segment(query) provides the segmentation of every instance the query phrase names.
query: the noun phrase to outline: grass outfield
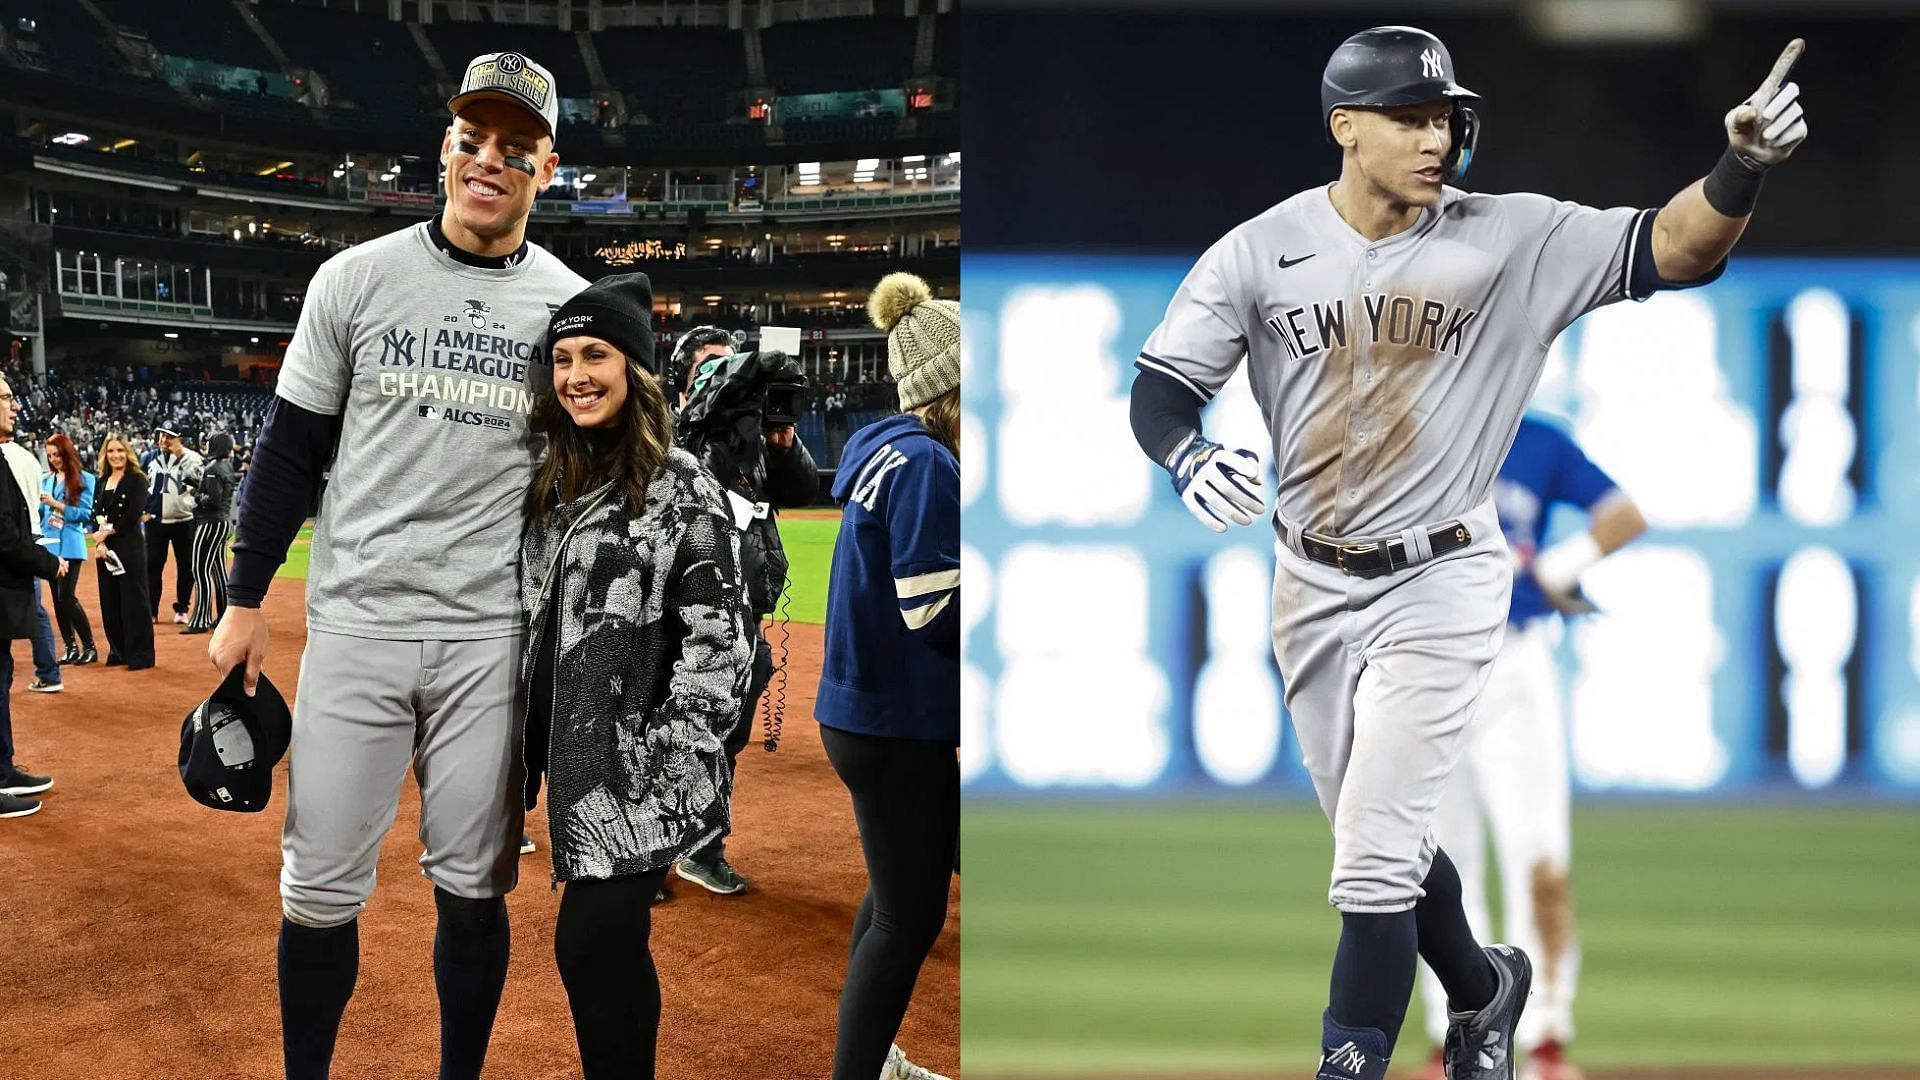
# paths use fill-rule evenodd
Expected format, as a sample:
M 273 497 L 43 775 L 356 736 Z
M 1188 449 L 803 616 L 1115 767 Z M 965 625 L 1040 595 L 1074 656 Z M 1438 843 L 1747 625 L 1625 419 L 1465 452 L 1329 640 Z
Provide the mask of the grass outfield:
M 963 1053 L 970 1075 L 1099 1072 L 1310 1070 L 1339 918 L 1324 902 L 1331 845 L 1323 819 L 1311 804 L 1009 805 L 970 800 L 963 815 L 967 924 L 963 947 Z M 1579 1061 L 1592 1066 L 1920 1064 L 1920 816 L 1907 809 L 1604 805 L 1581 808 L 1575 819 L 1576 884 L 1584 957 L 1577 1016 Z M 1425 1053 L 1418 1004 L 1410 1010 L 1397 1060 L 1417 1064 Z
M 839 525 L 839 516 L 806 513 L 782 517 L 779 523 L 782 539 L 791 563 L 788 614 L 793 622 L 821 624 L 825 621 L 826 592 L 834 544 Z M 302 527 L 276 577 L 303 580 L 307 577 L 312 525 Z

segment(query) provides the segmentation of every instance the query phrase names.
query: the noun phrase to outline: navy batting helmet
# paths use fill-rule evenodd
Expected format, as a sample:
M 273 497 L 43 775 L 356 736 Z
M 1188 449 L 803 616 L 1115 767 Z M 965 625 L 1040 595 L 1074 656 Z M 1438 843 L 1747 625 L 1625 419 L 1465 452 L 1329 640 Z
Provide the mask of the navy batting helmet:
M 1451 54 L 1435 35 L 1409 26 L 1385 26 L 1368 29 L 1348 38 L 1333 53 L 1324 71 L 1321 92 L 1323 122 L 1331 139 L 1330 116 L 1336 107 L 1351 106 L 1382 108 L 1442 100 L 1453 102 L 1451 125 L 1453 144 L 1444 166 L 1444 178 L 1450 181 L 1465 176 L 1479 135 L 1479 117 L 1463 102 L 1480 100 L 1478 95 L 1457 84 Z

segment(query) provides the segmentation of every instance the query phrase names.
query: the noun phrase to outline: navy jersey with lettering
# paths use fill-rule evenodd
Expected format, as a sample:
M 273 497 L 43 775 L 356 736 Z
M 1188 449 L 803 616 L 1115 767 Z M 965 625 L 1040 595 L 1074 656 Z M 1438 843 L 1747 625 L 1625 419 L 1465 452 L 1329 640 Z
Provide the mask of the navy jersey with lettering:
M 1494 498 L 1502 531 L 1521 565 L 1529 565 L 1542 545 L 1552 504 L 1560 503 L 1588 511 L 1618 488 L 1614 481 L 1588 458 L 1563 430 L 1534 416 L 1523 417 L 1511 449 L 1494 485 Z M 1532 575 L 1523 571 L 1515 575 L 1508 621 L 1517 626 L 1553 612 Z
M 822 674 L 813 711 L 820 724 L 857 733 L 958 744 L 960 708 L 960 517 L 958 461 L 948 448 L 935 440 L 917 417 L 903 413 L 860 428 L 847 443 L 831 495 L 844 511 L 832 559 Z

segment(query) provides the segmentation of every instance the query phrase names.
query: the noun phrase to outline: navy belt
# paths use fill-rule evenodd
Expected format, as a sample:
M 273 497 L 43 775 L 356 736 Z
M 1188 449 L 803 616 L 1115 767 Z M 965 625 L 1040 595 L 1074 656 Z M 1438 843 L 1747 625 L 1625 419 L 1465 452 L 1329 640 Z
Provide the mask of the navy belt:
M 1345 542 L 1300 530 L 1300 552 L 1310 560 L 1335 567 L 1352 576 L 1363 578 L 1378 577 L 1426 560 L 1409 557 L 1404 540 L 1397 538 L 1378 541 Z M 1472 540 L 1471 530 L 1458 519 L 1428 527 L 1427 534 L 1433 558 L 1468 546 Z

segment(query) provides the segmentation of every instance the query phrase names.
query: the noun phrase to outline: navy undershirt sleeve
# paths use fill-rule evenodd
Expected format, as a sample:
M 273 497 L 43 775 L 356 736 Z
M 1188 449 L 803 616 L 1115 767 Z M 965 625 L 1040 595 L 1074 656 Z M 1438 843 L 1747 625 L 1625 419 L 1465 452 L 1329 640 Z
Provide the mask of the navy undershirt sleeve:
M 268 408 L 254 446 L 250 468 L 239 494 L 238 521 L 228 582 L 229 602 L 236 606 L 258 608 L 307 515 L 332 456 L 343 417 L 314 413 L 275 395 Z
M 1165 467 L 1168 457 L 1188 434 L 1201 428 L 1201 402 L 1190 389 L 1169 376 L 1141 368 L 1132 388 L 1130 402 L 1130 420 L 1137 442 L 1150 458 Z
M 1691 281 L 1668 281 L 1659 274 L 1653 254 L 1652 238 L 1657 210 L 1649 209 L 1642 212 L 1637 219 L 1629 245 L 1629 256 L 1625 271 L 1625 294 L 1629 299 L 1644 300 L 1658 291 L 1692 288 L 1708 284 L 1718 279 L 1726 270 L 1729 261 L 1725 258 L 1704 274 Z

